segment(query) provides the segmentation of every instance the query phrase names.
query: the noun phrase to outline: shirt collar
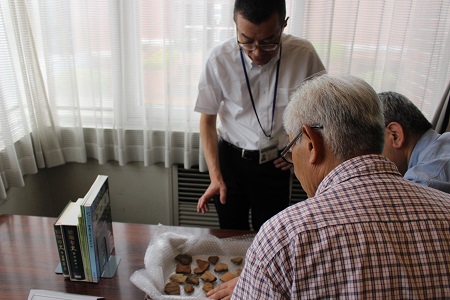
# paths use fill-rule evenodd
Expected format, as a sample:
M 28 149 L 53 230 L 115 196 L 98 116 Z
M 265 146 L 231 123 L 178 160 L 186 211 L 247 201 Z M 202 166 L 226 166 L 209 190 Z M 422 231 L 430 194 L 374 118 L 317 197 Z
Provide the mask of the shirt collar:
M 393 163 L 383 156 L 375 154 L 371 154 L 367 155 L 363 155 L 355 157 L 343 162 L 336 167 L 327 175 L 325 177 L 319 185 L 315 195 L 323 193 L 328 189 L 335 185 L 348 180 L 353 177 L 357 177 L 369 174 L 382 173 L 390 173 L 402 177 L 394 163 Z
M 436 132 L 432 129 L 429 129 L 422 135 L 415 145 L 410 158 L 408 165 L 408 169 L 416 165 L 417 165 L 419 158 L 420 153 L 422 153 L 424 149 L 428 147 L 434 141 L 438 139 L 440 135 L 440 134 Z

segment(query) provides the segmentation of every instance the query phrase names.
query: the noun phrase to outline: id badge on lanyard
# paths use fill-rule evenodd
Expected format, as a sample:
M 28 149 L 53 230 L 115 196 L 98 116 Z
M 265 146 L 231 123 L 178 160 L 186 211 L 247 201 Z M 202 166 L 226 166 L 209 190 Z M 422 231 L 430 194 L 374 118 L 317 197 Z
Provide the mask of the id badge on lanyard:
M 259 164 L 262 164 L 273 160 L 277 158 L 278 156 L 278 138 L 273 138 L 268 140 L 267 137 L 264 136 L 260 138 L 261 144 L 261 146 L 259 152 Z M 261 140 L 264 139 L 264 141 Z

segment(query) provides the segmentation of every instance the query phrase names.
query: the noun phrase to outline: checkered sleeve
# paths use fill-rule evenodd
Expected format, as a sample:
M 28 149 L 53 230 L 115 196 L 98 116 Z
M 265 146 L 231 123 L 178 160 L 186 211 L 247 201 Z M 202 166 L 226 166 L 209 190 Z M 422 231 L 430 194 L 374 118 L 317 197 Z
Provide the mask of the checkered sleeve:
M 274 230 L 265 230 L 264 226 L 247 252 L 246 259 L 246 264 L 235 289 L 233 293 L 232 299 L 290 299 L 289 294 L 289 287 L 287 285 L 291 280 L 290 276 L 292 268 L 286 252 L 281 250 L 277 247 L 280 244 L 272 244 L 270 241 Z M 264 253 L 269 253 L 269 255 L 264 255 Z

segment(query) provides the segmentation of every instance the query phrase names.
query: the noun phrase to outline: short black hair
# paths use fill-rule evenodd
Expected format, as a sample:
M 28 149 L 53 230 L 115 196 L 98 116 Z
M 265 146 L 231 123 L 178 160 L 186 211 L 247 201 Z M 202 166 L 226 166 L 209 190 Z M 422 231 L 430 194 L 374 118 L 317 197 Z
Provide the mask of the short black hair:
M 405 96 L 395 92 L 390 91 L 388 92 L 377 93 L 383 106 L 383 112 L 385 120 L 385 126 L 392 122 L 396 122 L 402 125 L 404 131 L 409 135 L 415 137 L 420 137 L 428 130 L 432 128 L 431 124 L 417 107 Z
M 266 21 L 277 11 L 281 25 L 284 21 L 286 16 L 286 9 L 285 0 L 236 0 L 234 6 L 234 17 L 235 21 L 238 13 L 241 14 L 247 20 L 254 24 L 260 24 Z

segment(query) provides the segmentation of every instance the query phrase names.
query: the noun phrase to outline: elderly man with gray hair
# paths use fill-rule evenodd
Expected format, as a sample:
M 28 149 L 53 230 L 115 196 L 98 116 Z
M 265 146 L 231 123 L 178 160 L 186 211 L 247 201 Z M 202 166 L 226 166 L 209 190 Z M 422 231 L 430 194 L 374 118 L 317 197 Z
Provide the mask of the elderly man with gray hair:
M 399 299 L 450 298 L 450 195 L 404 179 L 393 163 L 381 155 L 384 141 L 384 122 L 382 106 L 376 92 L 364 80 L 351 76 L 336 76 L 325 74 L 313 78 L 303 83 L 292 97 L 284 114 L 284 125 L 292 141 L 283 152 L 287 160 L 293 162 L 295 174 L 310 198 L 289 207 L 273 217 L 264 224 L 247 252 L 245 265 L 232 295 L 232 299 L 277 299 L 344 298 Z

